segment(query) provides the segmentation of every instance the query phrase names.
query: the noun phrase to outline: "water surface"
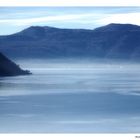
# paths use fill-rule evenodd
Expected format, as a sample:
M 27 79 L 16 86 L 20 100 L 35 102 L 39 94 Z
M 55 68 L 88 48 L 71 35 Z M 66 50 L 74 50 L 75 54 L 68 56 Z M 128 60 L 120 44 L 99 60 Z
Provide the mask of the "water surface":
M 21 76 L 0 78 L 0 132 L 7 133 L 78 133 L 140 133 L 140 64 L 116 63 L 108 63 L 78 62 L 65 62 L 33 61 L 29 61 L 27 62 L 20 62 L 21 66 L 24 68 L 30 69 L 33 73 L 33 75 L 27 76 Z

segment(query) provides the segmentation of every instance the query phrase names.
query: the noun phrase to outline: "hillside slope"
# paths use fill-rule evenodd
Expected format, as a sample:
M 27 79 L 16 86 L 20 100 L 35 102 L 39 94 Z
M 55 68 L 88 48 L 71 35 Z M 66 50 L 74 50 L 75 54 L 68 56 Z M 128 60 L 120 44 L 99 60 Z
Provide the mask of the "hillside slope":
M 17 65 L 6 57 L 1 53 L 0 54 L 0 76 L 9 76 L 24 75 L 31 74 L 29 71 L 25 70 L 23 70 Z

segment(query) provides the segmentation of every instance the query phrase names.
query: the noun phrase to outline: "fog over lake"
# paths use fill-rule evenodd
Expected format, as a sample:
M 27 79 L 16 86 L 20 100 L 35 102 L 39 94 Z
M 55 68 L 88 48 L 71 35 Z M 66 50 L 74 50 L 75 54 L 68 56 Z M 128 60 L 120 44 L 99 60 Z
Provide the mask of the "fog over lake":
M 140 64 L 135 63 L 116 63 L 110 62 L 106 63 L 87 61 L 52 61 L 30 60 L 28 61 L 18 61 L 18 62 L 22 68 L 30 70 L 33 74 L 29 76 L 21 76 L 1 78 L 0 79 L 0 133 L 17 133 L 21 132 L 26 133 L 91 133 L 140 133 Z

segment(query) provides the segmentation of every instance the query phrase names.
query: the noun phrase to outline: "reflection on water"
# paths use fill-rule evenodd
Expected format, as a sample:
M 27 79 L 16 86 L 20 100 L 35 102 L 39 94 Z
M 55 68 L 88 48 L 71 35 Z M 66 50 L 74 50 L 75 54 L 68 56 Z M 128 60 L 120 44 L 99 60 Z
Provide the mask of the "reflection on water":
M 103 132 L 112 133 L 127 133 L 134 132 L 139 133 L 140 131 L 140 64 L 119 64 L 83 63 L 74 62 L 76 63 L 48 63 L 50 62 L 42 63 L 27 63 L 23 62 L 21 66 L 30 69 L 34 74 L 30 76 L 23 76 L 0 78 L 0 132 L 40 132 L 45 133 L 62 132 L 62 133 L 66 132 L 105 133 Z

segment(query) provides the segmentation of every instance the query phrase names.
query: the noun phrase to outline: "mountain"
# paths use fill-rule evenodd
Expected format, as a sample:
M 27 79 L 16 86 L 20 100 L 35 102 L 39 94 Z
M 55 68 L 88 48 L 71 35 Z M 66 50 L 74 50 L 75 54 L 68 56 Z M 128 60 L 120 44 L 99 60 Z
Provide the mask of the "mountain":
M 0 76 L 12 76 L 21 75 L 25 75 L 30 74 L 30 72 L 26 70 L 25 71 L 23 70 L 17 65 L 6 57 L 1 53 L 0 54 Z
M 140 60 L 140 26 L 129 24 L 115 24 L 113 23 L 108 25 L 97 28 L 93 30 L 81 29 L 64 29 L 56 28 L 45 26 L 42 27 L 38 26 L 32 26 L 20 32 L 10 35 L 4 36 L 0 36 L 0 51 L 13 58 L 19 59 L 24 58 L 67 58 L 71 57 L 73 58 L 77 57 L 99 58 L 103 59 L 106 58 L 111 59 Z

